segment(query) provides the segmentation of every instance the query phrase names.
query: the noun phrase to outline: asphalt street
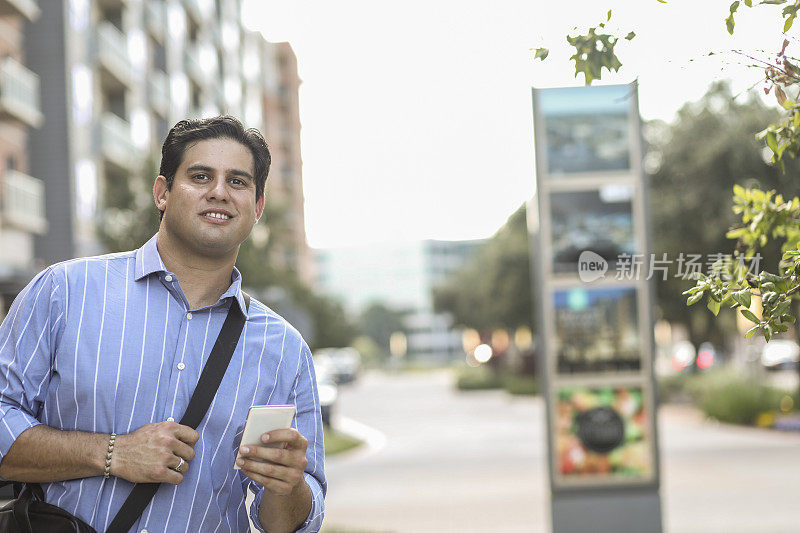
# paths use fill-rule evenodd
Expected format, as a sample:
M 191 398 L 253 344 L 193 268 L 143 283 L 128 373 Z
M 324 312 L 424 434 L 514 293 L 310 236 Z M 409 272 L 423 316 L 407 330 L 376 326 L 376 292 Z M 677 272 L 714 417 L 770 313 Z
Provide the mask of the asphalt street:
M 341 388 L 338 408 L 343 427 L 364 433 L 369 443 L 359 451 L 329 459 L 326 467 L 329 483 L 325 531 L 417 533 L 434 532 L 546 532 L 550 530 L 545 444 L 544 404 L 540 398 L 512 397 L 501 391 L 460 393 L 454 389 L 450 373 L 438 372 L 396 374 L 370 373 L 351 386 Z M 800 532 L 800 435 L 710 423 L 690 407 L 666 405 L 659 412 L 662 479 L 661 492 L 665 530 L 670 533 Z

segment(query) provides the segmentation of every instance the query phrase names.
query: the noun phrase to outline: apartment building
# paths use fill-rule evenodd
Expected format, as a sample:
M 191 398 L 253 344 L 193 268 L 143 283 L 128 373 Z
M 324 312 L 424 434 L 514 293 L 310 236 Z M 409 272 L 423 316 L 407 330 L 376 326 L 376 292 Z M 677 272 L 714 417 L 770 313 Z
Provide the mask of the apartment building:
M 14 297 L 38 270 L 34 250 L 34 237 L 47 231 L 48 226 L 44 214 L 44 185 L 31 168 L 31 159 L 27 150 L 30 133 L 44 124 L 40 100 L 40 79 L 27 65 L 23 47 L 25 23 L 36 20 L 40 14 L 40 8 L 34 0 L 0 0 L 0 319 L 5 316 Z
M 313 283 L 313 257 L 306 240 L 304 213 L 304 204 L 300 142 L 299 88 L 301 83 L 297 70 L 297 59 L 289 43 L 267 44 L 262 49 L 262 60 L 265 88 L 262 101 L 265 118 L 265 134 L 270 143 L 272 158 L 272 169 L 267 189 L 269 196 L 278 209 L 285 213 L 281 239 L 276 248 L 278 266 L 286 269 L 296 264 L 298 276 L 309 285 Z
M 130 190 L 131 185 L 143 182 L 132 177 L 153 174 L 160 157 L 160 146 L 169 128 L 181 118 L 210 116 L 226 113 L 239 117 L 247 126 L 270 132 L 269 123 L 275 119 L 264 107 L 271 87 L 294 87 L 296 101 L 296 85 L 271 78 L 285 72 L 262 62 L 284 46 L 266 42 L 259 34 L 247 31 L 241 24 L 241 0 L 55 0 L 48 2 L 37 22 L 28 23 L 25 51 L 31 69 L 41 77 L 43 110 L 48 126 L 31 134 L 30 153 L 32 173 L 44 181 L 49 231 L 37 240 L 36 255 L 45 263 L 104 252 L 97 232 L 104 211 L 133 195 L 147 195 L 145 190 Z M 300 213 L 292 216 L 302 218 L 302 182 L 299 170 L 294 176 L 300 199 Z M 286 151 L 299 154 L 299 135 Z M 290 260 L 286 266 L 301 272 L 308 268 Z

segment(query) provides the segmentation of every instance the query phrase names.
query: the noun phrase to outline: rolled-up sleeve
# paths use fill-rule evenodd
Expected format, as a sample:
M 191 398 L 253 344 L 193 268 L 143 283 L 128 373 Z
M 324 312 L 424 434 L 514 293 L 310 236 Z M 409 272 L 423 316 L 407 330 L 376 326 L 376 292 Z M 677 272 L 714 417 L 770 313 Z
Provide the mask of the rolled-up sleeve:
M 63 321 L 63 308 L 54 272 L 48 269 L 39 274 L 15 299 L 7 316 L 0 325 L 0 462 L 5 457 L 15 440 L 25 431 L 41 423 L 37 418 L 48 386 L 51 373 L 52 349 Z
M 307 457 L 308 462 L 304 474 L 305 481 L 311 491 L 312 499 L 311 509 L 305 521 L 296 532 L 303 533 L 316 533 L 321 529 L 324 516 L 325 506 L 324 502 L 327 486 L 324 470 L 324 440 L 320 406 L 312 357 L 307 345 L 303 341 L 298 364 L 298 371 L 292 396 L 296 407 L 296 417 L 293 425 L 308 440 Z M 250 489 L 256 494 L 250 509 L 250 515 L 254 525 L 263 532 L 258 516 L 258 510 L 265 490 L 260 484 L 253 482 Z

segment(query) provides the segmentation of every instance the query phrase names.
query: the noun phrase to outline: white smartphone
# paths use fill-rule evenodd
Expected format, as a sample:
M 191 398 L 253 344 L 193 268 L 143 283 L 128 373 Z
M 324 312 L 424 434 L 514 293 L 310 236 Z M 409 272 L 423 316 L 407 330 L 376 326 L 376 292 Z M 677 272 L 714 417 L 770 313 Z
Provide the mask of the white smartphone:
M 252 406 L 249 410 L 240 445 L 257 446 L 278 446 L 282 443 L 269 444 L 265 444 L 261 442 L 260 438 L 262 434 L 273 430 L 289 428 L 295 414 L 295 405 L 268 405 L 266 406 Z M 235 461 L 233 468 L 239 470 L 241 469 Z M 241 455 L 237 450 L 237 461 Z

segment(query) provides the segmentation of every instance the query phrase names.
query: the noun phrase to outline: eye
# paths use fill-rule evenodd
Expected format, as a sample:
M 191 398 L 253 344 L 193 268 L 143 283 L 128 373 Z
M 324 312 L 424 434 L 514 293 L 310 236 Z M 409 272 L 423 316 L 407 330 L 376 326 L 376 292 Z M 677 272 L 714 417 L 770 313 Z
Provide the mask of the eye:
M 247 186 L 247 182 L 240 178 L 237 177 L 229 179 L 229 183 L 230 183 L 235 186 L 239 187 L 243 187 Z
M 200 181 L 204 181 L 210 179 L 208 175 L 204 173 L 197 173 L 192 176 L 192 179 Z

